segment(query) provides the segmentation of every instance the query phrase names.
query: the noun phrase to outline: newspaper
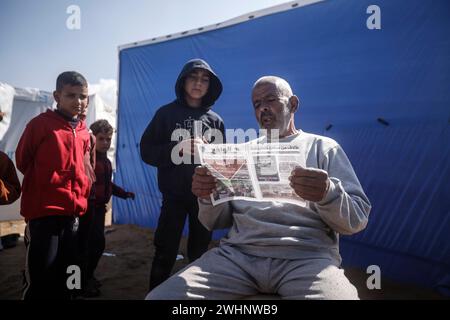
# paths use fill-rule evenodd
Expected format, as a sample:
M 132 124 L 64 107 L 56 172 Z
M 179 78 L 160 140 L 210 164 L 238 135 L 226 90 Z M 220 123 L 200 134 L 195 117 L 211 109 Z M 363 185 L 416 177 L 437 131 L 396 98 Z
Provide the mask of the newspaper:
M 296 194 L 290 184 L 289 177 L 293 169 L 299 165 L 304 165 L 305 161 L 304 156 L 297 146 L 286 143 L 245 143 L 243 144 L 205 144 L 199 145 L 199 155 L 202 165 L 206 166 L 218 181 L 218 186 L 211 195 L 211 200 L 214 205 L 233 200 L 273 201 L 286 202 L 306 207 L 307 202 Z

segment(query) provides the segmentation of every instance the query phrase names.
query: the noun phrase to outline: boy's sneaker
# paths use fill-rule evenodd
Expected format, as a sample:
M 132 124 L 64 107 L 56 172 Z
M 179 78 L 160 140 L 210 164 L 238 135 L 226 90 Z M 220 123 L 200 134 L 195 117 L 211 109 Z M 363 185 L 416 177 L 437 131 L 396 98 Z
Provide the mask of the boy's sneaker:
M 102 285 L 102 284 L 94 275 L 93 279 L 94 285 L 96 288 L 100 288 Z

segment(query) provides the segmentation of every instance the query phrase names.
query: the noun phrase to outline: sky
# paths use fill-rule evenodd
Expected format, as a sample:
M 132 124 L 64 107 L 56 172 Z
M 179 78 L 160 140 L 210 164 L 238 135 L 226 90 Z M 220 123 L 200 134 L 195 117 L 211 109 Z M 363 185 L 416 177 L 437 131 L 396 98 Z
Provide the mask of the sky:
M 0 0 L 0 81 L 18 87 L 30 87 L 53 92 L 57 75 L 63 71 L 74 70 L 81 72 L 87 79 L 90 84 L 117 78 L 118 62 L 118 46 L 132 42 L 146 40 L 156 37 L 188 30 L 225 21 L 243 14 L 283 3 L 290 2 L 285 0 L 105 0 L 34 0 Z M 71 5 L 76 5 L 80 10 L 80 28 L 72 30 L 67 27 L 67 20 L 74 22 L 72 12 L 66 12 Z

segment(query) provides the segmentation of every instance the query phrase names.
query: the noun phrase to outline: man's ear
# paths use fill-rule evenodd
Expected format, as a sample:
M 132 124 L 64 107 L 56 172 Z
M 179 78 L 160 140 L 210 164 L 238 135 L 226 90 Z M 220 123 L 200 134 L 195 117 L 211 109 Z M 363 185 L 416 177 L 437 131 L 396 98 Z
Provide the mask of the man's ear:
M 294 95 L 293 95 L 289 98 L 290 112 L 292 113 L 294 113 L 298 110 L 299 106 L 299 102 L 300 104 L 298 97 Z
M 55 90 L 54 92 L 53 90 L 53 95 L 54 99 L 58 104 L 60 100 L 60 92 L 59 92 Z

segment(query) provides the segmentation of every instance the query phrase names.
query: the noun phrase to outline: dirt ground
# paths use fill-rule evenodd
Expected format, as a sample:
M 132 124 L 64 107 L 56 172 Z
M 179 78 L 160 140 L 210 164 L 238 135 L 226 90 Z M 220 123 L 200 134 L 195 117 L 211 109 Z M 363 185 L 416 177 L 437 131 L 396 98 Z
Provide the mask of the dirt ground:
M 95 275 L 102 283 L 101 291 L 102 295 L 98 299 L 111 300 L 109 299 L 138 300 L 144 299 L 147 291 L 150 267 L 153 255 L 153 249 L 152 245 L 153 235 L 152 230 L 131 225 L 114 225 L 107 227 L 105 255 L 101 258 Z M 380 290 L 368 290 L 366 286 L 367 274 L 363 271 L 355 269 L 346 269 L 345 273 L 357 288 L 361 299 L 443 299 L 440 295 L 430 290 L 397 283 L 384 279 L 382 281 Z M 22 236 L 20 237 L 17 246 L 0 251 L 0 300 L 12 300 L 21 299 L 22 274 L 25 258 L 25 248 Z M 173 272 L 182 269 L 186 264 L 186 258 L 176 262 Z M 16 223 L 14 227 L 9 226 L 11 231 L 21 233 L 23 226 Z M 185 238 L 181 243 L 180 253 L 185 256 Z M 8 228 L 4 224 L 0 234 L 6 234 Z

